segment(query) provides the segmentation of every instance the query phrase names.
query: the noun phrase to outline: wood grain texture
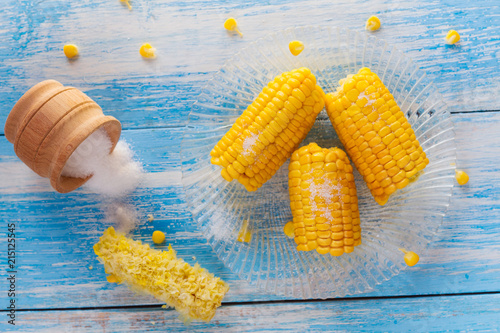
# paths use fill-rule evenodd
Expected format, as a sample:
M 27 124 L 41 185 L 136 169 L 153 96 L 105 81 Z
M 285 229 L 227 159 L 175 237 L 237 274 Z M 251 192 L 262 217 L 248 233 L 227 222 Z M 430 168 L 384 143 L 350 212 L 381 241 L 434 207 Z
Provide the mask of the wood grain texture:
M 418 2 L 412 1 L 358 0 L 354 6 L 349 0 L 329 1 L 280 1 L 224 2 L 200 0 L 187 2 L 167 1 L 135 1 L 132 11 L 128 11 L 119 1 L 101 0 L 66 1 L 62 0 L 26 1 L 6 0 L 1 14 L 0 33 L 3 42 L 0 46 L 0 74 L 5 80 L 0 86 L 0 123 L 4 123 L 8 112 L 24 91 L 41 80 L 52 78 L 81 89 L 100 104 L 105 113 L 117 117 L 125 128 L 159 127 L 185 124 L 193 101 L 210 78 L 231 56 L 257 39 L 271 32 L 301 25 L 340 26 L 363 32 L 365 21 L 372 14 L 378 15 L 382 21 L 382 29 L 373 34 L 402 50 L 422 68 L 436 84 L 452 111 L 498 109 L 499 98 L 496 92 L 500 86 L 499 64 L 500 52 L 500 6 L 497 0 L 489 0 L 480 2 L 435 0 Z M 245 37 L 240 38 L 227 33 L 221 26 L 228 16 L 235 16 Z M 144 61 L 139 54 L 139 46 L 147 41 L 157 48 L 158 58 L 153 61 Z M 459 46 L 446 46 L 442 38 L 451 27 L 463 34 Z M 67 43 L 76 43 L 81 50 L 77 60 L 66 60 L 61 48 Z
M 65 311 L 37 311 L 18 312 L 17 328 L 25 332 L 97 332 L 194 332 L 318 332 L 322 331 L 335 332 L 361 332 L 372 331 L 395 332 L 410 331 L 427 332 L 460 331 L 494 332 L 500 329 L 498 314 L 500 310 L 500 295 L 484 295 L 404 298 L 379 300 L 378 299 L 342 301 L 253 304 L 222 306 L 210 324 L 195 322 L 186 327 L 178 320 L 176 311 L 158 308 L 145 308 L 108 309 Z M 12 327 L 5 327 L 4 332 L 12 331 Z
M 230 283 L 231 288 L 225 300 L 234 302 L 284 299 L 279 296 L 267 294 L 239 279 L 225 268 L 210 248 L 192 221 L 186 205 L 181 183 L 179 148 L 182 128 L 124 131 L 123 136 L 132 146 L 138 158 L 144 163 L 147 175 L 141 187 L 128 198 L 117 202 L 103 201 L 96 195 L 80 190 L 64 195 L 53 192 L 48 183 L 34 174 L 17 160 L 5 138 L 0 138 L 0 162 L 3 178 L 0 188 L 3 203 L 0 207 L 0 220 L 17 222 L 18 233 L 19 285 L 20 296 L 18 304 L 22 309 L 159 304 L 152 298 L 135 295 L 125 287 L 106 283 L 103 270 L 92 251 L 92 246 L 106 227 L 114 223 L 105 214 L 120 205 L 136 210 L 141 222 L 133 237 L 151 243 L 150 236 L 155 227 L 166 231 L 167 239 L 186 261 L 193 263 L 193 255 L 201 265 Z M 500 113 L 487 113 L 457 114 L 452 117 L 456 127 L 459 166 L 468 172 L 471 180 L 467 186 L 455 188 L 449 211 L 433 243 L 427 253 L 421 254 L 421 263 L 384 283 L 365 296 L 415 295 L 472 292 L 491 292 L 500 290 L 500 254 L 497 240 L 500 235 L 500 219 L 498 214 L 500 205 L 500 138 L 495 134 L 500 124 Z M 0 248 L 6 247 L 5 228 L 0 230 Z M 149 224 L 145 218 L 151 212 L 156 220 Z M 0 305 L 6 302 L 6 295 L 0 293 Z M 5 264 L 0 266 L 1 277 L 5 275 Z M 1 281 L 0 288 L 6 283 Z

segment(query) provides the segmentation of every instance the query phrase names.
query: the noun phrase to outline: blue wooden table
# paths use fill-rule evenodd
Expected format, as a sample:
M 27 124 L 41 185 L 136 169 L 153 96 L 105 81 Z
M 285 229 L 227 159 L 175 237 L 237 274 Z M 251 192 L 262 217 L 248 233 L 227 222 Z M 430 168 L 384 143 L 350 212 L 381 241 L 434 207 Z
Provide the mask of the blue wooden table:
M 367 1 L 363 0 L 271 1 L 183 1 L 131 0 L 131 12 L 119 0 L 3 0 L 0 16 L 0 194 L 0 331 L 47 332 L 208 331 L 423 331 L 500 330 L 500 110 L 500 4 L 497 0 L 473 1 Z M 468 172 L 471 181 L 465 187 L 454 187 L 450 207 L 436 236 L 418 265 L 377 286 L 373 292 L 340 299 L 294 299 L 268 294 L 242 281 L 224 267 L 198 230 L 188 210 L 181 181 L 180 144 L 192 103 L 210 78 L 233 54 L 268 33 L 300 25 L 343 26 L 362 33 L 366 18 L 374 14 L 380 17 L 383 28 L 374 34 L 402 50 L 432 79 L 449 107 L 456 132 L 457 167 Z M 59 194 L 51 189 L 48 180 L 40 178 L 20 162 L 2 132 L 6 117 L 18 98 L 32 85 L 49 78 L 79 88 L 100 104 L 104 112 L 120 120 L 124 128 L 122 136 L 132 147 L 146 172 L 145 180 L 135 192 L 119 203 L 135 209 L 141 223 L 131 236 L 149 243 L 152 230 L 161 229 L 167 232 L 167 240 L 188 263 L 197 262 L 229 283 L 231 288 L 212 322 L 184 326 L 174 310 L 164 309 L 154 298 L 138 295 L 121 285 L 107 283 L 102 266 L 91 249 L 105 229 L 114 223 L 104 214 L 111 203 L 81 189 L 68 194 Z M 9 324 L 9 273 L 7 248 L 9 225 L 15 225 L 16 248 L 15 299 L 15 326 Z M 228 16 L 236 17 L 244 37 L 228 35 L 221 25 Z M 158 59 L 144 62 L 137 50 L 146 41 L 157 47 Z M 76 43 L 81 50 L 77 61 L 68 61 L 61 50 L 65 43 Z M 457 46 L 447 46 L 442 39 L 450 28 L 459 31 L 463 38 Z M 155 221 L 147 222 L 147 214 L 155 215 Z

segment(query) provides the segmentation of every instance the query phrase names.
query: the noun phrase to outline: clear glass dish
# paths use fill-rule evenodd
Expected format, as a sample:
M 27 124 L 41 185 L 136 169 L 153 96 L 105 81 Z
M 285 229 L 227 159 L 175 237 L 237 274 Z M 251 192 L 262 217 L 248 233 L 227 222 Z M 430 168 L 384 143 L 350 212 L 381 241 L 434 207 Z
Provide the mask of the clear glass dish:
M 405 269 L 401 247 L 423 255 L 447 211 L 454 183 L 456 157 L 453 125 L 446 107 L 435 87 L 423 71 L 403 53 L 374 36 L 334 27 L 299 27 L 271 34 L 251 44 L 230 59 L 210 80 L 193 106 L 181 148 L 183 185 L 192 216 L 214 250 L 227 267 L 241 278 L 269 292 L 299 298 L 328 298 L 367 292 Z M 237 181 L 227 182 L 220 175 L 221 168 L 210 163 L 210 151 L 267 83 L 280 73 L 305 65 L 316 75 L 318 83 L 326 92 L 334 91 L 340 79 L 367 66 L 377 73 L 392 93 L 409 120 L 430 162 L 418 180 L 393 194 L 385 206 L 379 206 L 373 199 L 360 175 L 355 171 L 361 217 L 362 243 L 354 252 L 337 257 L 310 252 L 297 252 L 294 240 L 284 235 L 283 226 L 292 219 L 289 203 L 287 178 L 288 162 L 283 165 L 272 179 L 255 192 L 248 192 Z M 315 142 L 324 147 L 342 146 L 326 114 L 323 110 L 302 145 Z M 296 58 L 288 51 L 288 43 L 293 40 L 301 40 L 306 49 Z M 247 243 L 237 241 L 238 234 L 246 220 L 252 235 L 251 241 Z

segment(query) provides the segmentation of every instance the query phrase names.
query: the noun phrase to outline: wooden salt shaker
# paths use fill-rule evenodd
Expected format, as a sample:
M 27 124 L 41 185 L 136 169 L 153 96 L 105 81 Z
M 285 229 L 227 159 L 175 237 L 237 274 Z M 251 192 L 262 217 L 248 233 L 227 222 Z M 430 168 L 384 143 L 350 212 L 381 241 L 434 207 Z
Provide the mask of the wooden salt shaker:
M 121 124 L 116 118 L 104 115 L 99 105 L 78 89 L 71 87 L 66 87 L 54 80 L 46 80 L 35 85 L 24 94 L 15 105 L 8 116 L 5 126 L 5 136 L 14 145 L 15 153 L 25 164 L 42 177 L 49 178 L 53 188 L 60 193 L 67 193 L 84 184 L 91 176 L 85 178 L 64 177 L 61 173 L 67 161 L 75 149 L 89 136 L 102 126 L 106 131 L 112 143 L 111 153 L 118 142 L 121 132 Z

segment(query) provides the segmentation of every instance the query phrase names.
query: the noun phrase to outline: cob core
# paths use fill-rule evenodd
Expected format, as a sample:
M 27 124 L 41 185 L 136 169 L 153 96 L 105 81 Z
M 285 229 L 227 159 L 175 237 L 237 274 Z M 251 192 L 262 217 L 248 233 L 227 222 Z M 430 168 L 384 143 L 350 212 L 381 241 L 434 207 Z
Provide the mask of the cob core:
M 150 294 L 173 307 L 181 314 L 182 319 L 187 323 L 196 318 L 207 322 L 212 319 L 223 298 L 229 287 L 226 283 L 196 264 L 192 267 L 182 259 L 176 258 L 176 252 L 169 246 L 168 251 L 161 251 L 153 249 L 139 241 L 134 241 L 121 234 L 117 234 L 112 226 L 104 232 L 98 243 L 94 245 L 94 250 L 104 264 L 105 272 L 113 275 L 118 283 L 124 282 L 134 290 Z
M 336 256 L 352 252 L 355 246 L 361 244 L 361 234 L 357 195 L 352 168 L 345 152 L 338 148 L 325 149 L 312 142 L 307 146 L 302 147 L 293 153 L 289 167 L 289 190 L 295 238 L 297 250 L 302 251 L 316 250 L 320 254 L 329 254 Z
M 418 171 L 423 170 L 429 161 L 418 141 L 414 132 L 404 114 L 396 103 L 392 95 L 377 75 L 367 68 L 361 68 L 357 74 L 348 77 L 339 81 L 340 86 L 336 92 L 327 94 L 325 98 L 328 115 L 339 137 L 351 159 L 362 176 L 376 201 L 382 206 L 386 203 L 390 195 L 398 189 L 404 188 Z
M 324 108 L 324 94 L 321 88 L 316 85 L 316 79 L 309 69 L 303 67 L 279 75 L 267 85 L 253 102 L 236 121 L 232 127 L 223 137 L 211 151 L 211 163 L 222 167 L 221 175 L 228 181 L 236 179 L 249 191 L 255 191 L 271 178 L 292 153 L 305 137 L 313 125 L 318 114 Z

